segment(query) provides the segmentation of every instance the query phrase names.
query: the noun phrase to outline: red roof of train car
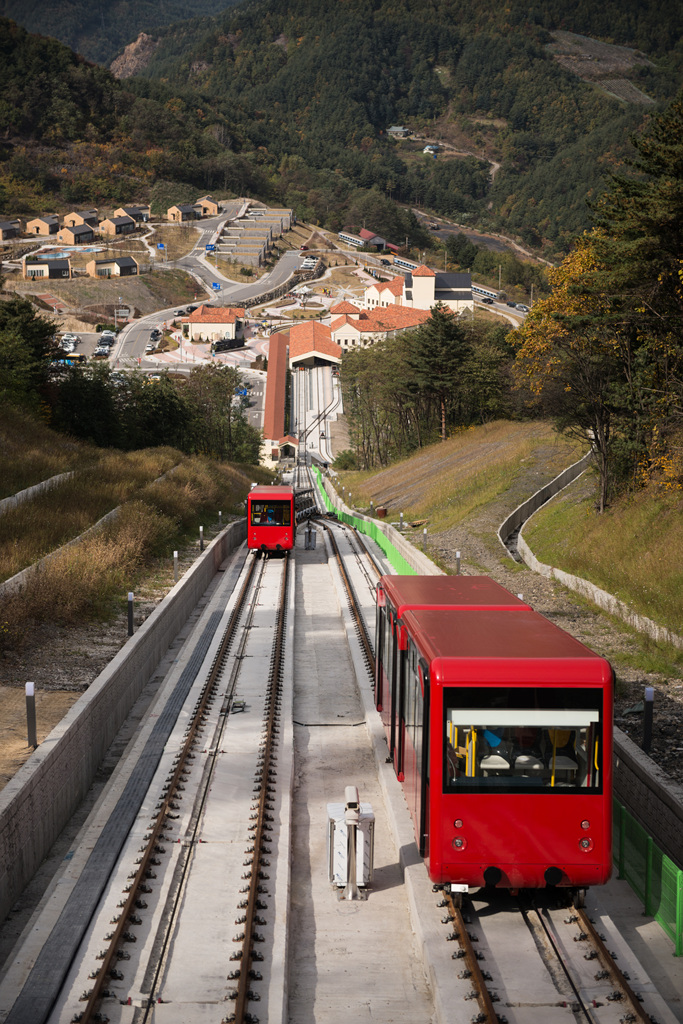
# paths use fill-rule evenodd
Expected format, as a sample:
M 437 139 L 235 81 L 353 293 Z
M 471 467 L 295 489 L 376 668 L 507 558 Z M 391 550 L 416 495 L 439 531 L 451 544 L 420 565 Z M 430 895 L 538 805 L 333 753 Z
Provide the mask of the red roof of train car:
M 249 493 L 248 497 L 260 500 L 282 500 L 293 497 L 293 490 L 292 486 L 272 485 L 254 487 Z
M 380 585 L 396 610 L 399 618 L 409 609 L 436 607 L 460 608 L 481 607 L 522 610 L 531 607 L 487 576 L 442 576 L 390 575 L 382 577 Z
M 514 615 L 501 614 L 498 610 L 487 608 L 472 608 L 464 615 L 441 609 L 407 611 L 403 617 L 403 624 L 421 652 L 431 665 L 433 681 L 437 683 L 459 682 L 484 683 L 503 682 L 509 685 L 533 685 L 539 683 L 572 684 L 604 684 L 611 679 L 611 668 L 608 662 L 570 635 L 533 610 L 521 609 Z

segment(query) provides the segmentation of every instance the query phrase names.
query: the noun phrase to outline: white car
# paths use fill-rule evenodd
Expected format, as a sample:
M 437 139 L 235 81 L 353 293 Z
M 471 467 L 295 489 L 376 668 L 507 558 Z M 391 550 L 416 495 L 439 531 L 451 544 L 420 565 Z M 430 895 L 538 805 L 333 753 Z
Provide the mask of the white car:
M 81 340 L 77 334 L 69 332 L 67 332 L 62 335 L 62 346 L 64 342 L 70 342 L 75 346 L 79 344 Z

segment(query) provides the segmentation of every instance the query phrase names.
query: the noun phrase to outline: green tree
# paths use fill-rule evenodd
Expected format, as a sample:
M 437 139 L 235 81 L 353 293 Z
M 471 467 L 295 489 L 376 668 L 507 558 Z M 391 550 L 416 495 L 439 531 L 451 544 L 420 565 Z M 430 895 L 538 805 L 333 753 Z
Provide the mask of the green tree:
M 447 439 L 446 424 L 448 405 L 455 405 L 459 391 L 461 367 L 470 350 L 470 343 L 465 329 L 458 321 L 454 313 L 440 302 L 432 307 L 430 319 L 423 325 L 411 334 L 411 367 L 415 384 L 419 390 L 436 398 L 440 411 L 440 435 L 443 442 Z
M 37 314 L 29 301 L 18 297 L 0 303 L 0 393 L 5 401 L 16 402 L 23 405 L 37 405 L 40 392 L 48 380 L 51 363 L 57 351 L 57 346 L 54 336 L 54 325 L 52 321 Z

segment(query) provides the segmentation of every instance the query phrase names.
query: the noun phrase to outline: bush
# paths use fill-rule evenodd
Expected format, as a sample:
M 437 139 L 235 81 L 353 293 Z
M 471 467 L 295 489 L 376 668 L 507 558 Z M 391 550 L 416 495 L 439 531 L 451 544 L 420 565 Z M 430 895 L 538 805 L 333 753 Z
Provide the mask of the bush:
M 355 453 L 352 451 L 347 449 L 340 452 L 333 463 L 333 468 L 338 471 L 343 471 L 356 470 L 359 468 L 357 459 Z

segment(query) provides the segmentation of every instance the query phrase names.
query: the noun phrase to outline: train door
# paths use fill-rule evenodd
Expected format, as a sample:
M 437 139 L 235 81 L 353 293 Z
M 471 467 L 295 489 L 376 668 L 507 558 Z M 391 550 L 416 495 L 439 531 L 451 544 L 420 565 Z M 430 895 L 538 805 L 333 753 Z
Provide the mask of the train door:
M 419 656 L 416 648 L 411 640 L 402 660 L 404 669 L 402 691 L 402 712 L 399 717 L 401 741 L 399 750 L 401 774 L 403 778 L 405 796 L 413 821 L 418 848 L 422 856 L 427 855 L 429 822 L 428 807 L 429 783 L 428 750 L 429 746 L 429 714 L 430 694 L 428 666 Z

